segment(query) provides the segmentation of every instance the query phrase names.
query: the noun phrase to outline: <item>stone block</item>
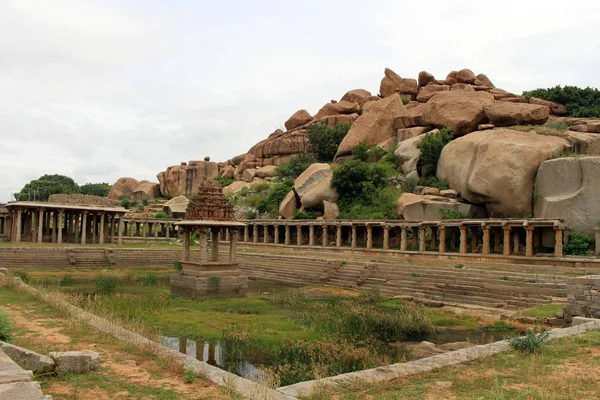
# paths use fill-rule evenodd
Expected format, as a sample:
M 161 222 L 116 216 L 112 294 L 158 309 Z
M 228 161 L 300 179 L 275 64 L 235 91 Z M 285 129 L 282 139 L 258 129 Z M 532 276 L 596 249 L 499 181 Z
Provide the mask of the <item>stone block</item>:
M 55 367 L 54 361 L 48 356 L 39 354 L 24 348 L 0 341 L 0 348 L 19 366 L 24 369 L 39 373 L 48 373 L 53 371 Z
M 64 352 L 50 352 L 49 355 L 54 361 L 56 365 L 56 371 L 61 374 L 70 373 L 82 373 L 99 368 L 100 362 L 100 357 L 97 352 L 85 351 L 68 351 Z
M 5 384 L 0 385 L 0 399 L 13 400 L 37 400 L 52 399 L 48 396 L 44 396 L 41 390 L 40 384 L 37 382 L 17 382 L 13 383 Z

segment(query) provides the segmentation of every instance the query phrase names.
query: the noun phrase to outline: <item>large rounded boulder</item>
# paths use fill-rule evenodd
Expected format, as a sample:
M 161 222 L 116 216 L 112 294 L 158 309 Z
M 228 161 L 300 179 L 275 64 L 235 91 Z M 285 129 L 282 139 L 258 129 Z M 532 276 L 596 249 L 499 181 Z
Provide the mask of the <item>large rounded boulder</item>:
M 535 178 L 538 168 L 543 161 L 550 159 L 552 155 L 566 148 L 570 142 L 557 136 L 540 135 L 533 132 L 522 132 L 503 128 L 476 132 L 457 139 L 445 146 L 438 162 L 437 175 L 438 179 L 447 179 L 451 187 L 459 192 L 462 198 L 472 203 L 484 203 L 491 217 L 523 217 L 532 213 L 532 198 Z
M 135 179 L 126 177 L 122 177 L 117 180 L 111 187 L 107 196 L 109 199 L 116 200 L 121 196 L 132 196 L 136 188 L 140 183 L 140 182 Z
M 396 136 L 397 131 L 394 127 L 394 118 L 406 112 L 400 94 L 394 94 L 381 100 L 366 103 L 363 108 L 363 113 L 354 123 L 340 144 L 336 156 L 337 157 L 351 154 L 353 148 L 359 144 L 364 143 L 368 145 L 376 145 Z
M 463 135 L 477 130 L 478 125 L 487 121 L 485 113 L 485 109 L 494 102 L 494 96 L 484 91 L 472 91 L 456 90 L 454 91 L 441 91 L 432 96 L 426 103 L 422 105 L 422 118 L 425 125 L 432 125 L 440 128 L 447 127 L 457 135 Z

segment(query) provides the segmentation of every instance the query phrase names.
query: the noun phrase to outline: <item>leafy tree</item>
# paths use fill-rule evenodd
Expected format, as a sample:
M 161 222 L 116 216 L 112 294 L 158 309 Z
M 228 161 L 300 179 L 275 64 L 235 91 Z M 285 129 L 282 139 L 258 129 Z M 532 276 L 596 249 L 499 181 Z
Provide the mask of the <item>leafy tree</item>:
M 160 212 L 155 213 L 153 217 L 155 218 L 164 219 L 168 219 L 172 217 L 167 213 L 163 211 L 158 211 Z
M 272 186 L 272 187 L 268 194 L 259 201 L 256 207 L 259 213 L 267 213 L 270 217 L 274 217 L 278 215 L 280 205 L 283 200 L 292 188 L 292 184 L 288 182 L 281 182 Z
M 569 239 L 568 244 L 565 245 L 565 250 L 566 254 L 571 255 L 586 255 L 587 252 L 592 240 L 588 235 L 582 232 L 572 231 L 568 234 Z
M 277 177 L 283 180 L 289 180 L 293 181 L 312 164 L 316 163 L 318 161 L 310 155 L 305 153 L 301 153 L 294 156 L 290 159 L 288 163 L 280 165 L 276 167 L 276 171 Z
M 323 162 L 328 162 L 332 161 L 342 140 L 346 135 L 350 128 L 350 123 L 344 124 L 336 123 L 334 127 L 330 127 L 327 123 L 323 121 L 319 123 L 314 123 L 309 126 L 307 130 L 308 139 L 313 153 L 318 161 Z
M 103 197 L 107 196 L 111 186 L 107 183 L 88 183 L 81 186 L 80 189 L 81 193 L 85 195 L 91 195 Z
M 538 89 L 522 92 L 528 101 L 532 97 L 542 98 L 543 99 L 565 105 L 569 116 L 574 117 L 600 117 L 600 90 L 590 87 L 582 88 L 567 85 L 563 87 L 557 85 L 556 87 L 544 89 Z
M 362 142 L 355 146 L 352 150 L 353 159 L 358 161 L 367 162 L 369 158 L 369 146 Z
M 221 176 L 217 176 L 213 179 L 216 181 L 220 183 L 221 187 L 224 187 L 222 188 L 229 186 L 232 182 L 233 184 L 234 180 L 229 178 L 225 178 Z
M 336 188 L 341 198 L 351 198 L 356 196 L 360 196 L 364 193 L 365 187 L 365 183 L 369 183 L 373 187 L 377 188 L 385 186 L 386 182 L 386 178 L 388 174 L 385 167 L 379 163 L 370 164 L 357 160 L 349 160 L 333 171 L 331 186 Z
M 419 142 L 417 146 L 421 151 L 421 156 L 419 162 L 419 167 L 422 177 L 426 177 L 434 175 L 436 172 L 438 163 L 443 147 L 453 139 L 453 135 L 451 131 L 446 128 L 444 128 L 438 131 L 427 133 L 423 139 Z
M 15 194 L 15 199 L 23 201 L 30 200 L 43 201 L 47 201 L 49 196 L 53 194 L 76 194 L 81 192 L 79 187 L 72 178 L 66 176 L 55 174 L 53 175 L 45 175 L 28 183 L 22 188 L 20 192 Z

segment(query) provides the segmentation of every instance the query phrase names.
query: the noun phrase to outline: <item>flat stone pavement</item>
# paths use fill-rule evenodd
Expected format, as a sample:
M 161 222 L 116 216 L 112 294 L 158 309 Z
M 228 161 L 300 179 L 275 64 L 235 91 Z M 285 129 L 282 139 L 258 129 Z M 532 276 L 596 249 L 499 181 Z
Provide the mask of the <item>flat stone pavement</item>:
M 52 397 L 43 395 L 41 388 L 38 382 L 32 381 L 33 372 L 22 369 L 14 362 L 0 349 L 0 400 L 48 400 Z

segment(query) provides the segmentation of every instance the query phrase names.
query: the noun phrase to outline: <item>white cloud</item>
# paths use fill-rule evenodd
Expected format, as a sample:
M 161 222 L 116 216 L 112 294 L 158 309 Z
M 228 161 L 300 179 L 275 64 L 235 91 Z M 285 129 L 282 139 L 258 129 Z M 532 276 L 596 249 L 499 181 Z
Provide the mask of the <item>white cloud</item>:
M 156 174 L 168 166 L 210 155 L 213 160 L 224 160 L 244 152 L 284 123 L 287 117 L 302 107 L 313 113 L 331 99 L 338 99 L 348 90 L 361 87 L 376 93 L 386 65 L 406 77 L 415 77 L 423 69 L 443 78 L 450 71 L 466 67 L 485 73 L 500 87 L 516 92 L 532 88 L 568 84 L 600 86 L 597 25 L 600 3 L 582 0 L 569 5 L 555 0 L 451 3 L 439 1 L 306 1 L 293 4 L 271 0 L 240 2 L 133 0 L 6 0 L 0 14 L 0 166 L 0 201 L 8 200 L 8 192 L 19 190 L 25 183 L 46 173 L 59 173 L 71 176 L 80 183 L 103 181 L 111 183 L 123 175 L 156 181 Z

